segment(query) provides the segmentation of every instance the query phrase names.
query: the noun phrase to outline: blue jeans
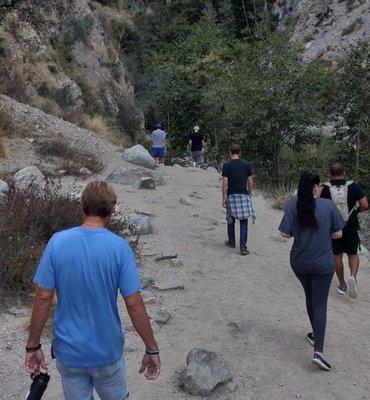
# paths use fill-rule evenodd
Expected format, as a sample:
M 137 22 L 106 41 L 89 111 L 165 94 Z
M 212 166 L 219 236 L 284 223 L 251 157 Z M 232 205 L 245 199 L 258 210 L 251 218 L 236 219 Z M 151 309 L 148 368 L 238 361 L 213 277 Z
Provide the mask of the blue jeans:
M 247 248 L 248 232 L 248 219 L 244 219 L 246 220 L 240 220 L 240 249 L 242 250 L 246 250 Z M 231 223 L 228 223 L 228 236 L 229 244 L 233 246 L 235 246 L 236 242 L 235 237 L 235 218 L 231 216 L 232 220 Z
M 65 400 L 93 400 L 93 389 L 95 389 L 101 400 L 125 400 L 129 398 L 126 376 L 126 369 L 124 357 L 118 361 L 110 365 L 95 367 L 73 367 L 64 365 L 57 361 L 57 368 L 60 373 Z

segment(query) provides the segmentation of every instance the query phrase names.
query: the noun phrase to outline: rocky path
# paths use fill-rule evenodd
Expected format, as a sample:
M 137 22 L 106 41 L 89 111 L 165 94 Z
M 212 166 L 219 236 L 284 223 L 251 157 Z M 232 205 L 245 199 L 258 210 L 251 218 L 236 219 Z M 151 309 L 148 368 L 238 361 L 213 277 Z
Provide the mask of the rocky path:
M 154 285 L 144 290 L 150 313 L 164 308 L 172 316 L 166 324 L 154 324 L 157 339 L 161 347 L 163 367 L 161 377 L 155 382 L 147 382 L 138 373 L 142 352 L 141 344 L 126 318 L 122 307 L 127 333 L 127 352 L 128 376 L 132 398 L 138 400 L 195 399 L 178 388 L 178 376 L 185 367 L 187 352 L 196 347 L 212 350 L 219 354 L 234 376 L 233 382 L 224 387 L 220 387 L 211 395 L 210 399 L 235 400 L 296 399 L 359 400 L 368 399 L 370 361 L 369 342 L 370 321 L 369 317 L 370 277 L 367 265 L 362 264 L 359 286 L 359 299 L 354 301 L 337 296 L 334 284 L 330 295 L 326 349 L 327 357 L 335 367 L 331 373 L 318 372 L 309 362 L 313 351 L 304 339 L 308 326 L 304 305 L 303 292 L 288 265 L 290 243 L 279 238 L 276 229 L 282 214 L 274 211 L 262 196 L 256 196 L 254 201 L 258 217 L 256 224 L 250 227 L 249 257 L 241 257 L 237 252 L 224 247 L 225 233 L 225 216 L 220 205 L 219 175 L 207 171 L 163 166 L 161 172 L 168 183 L 153 190 L 134 190 L 126 186 L 116 185 L 122 208 L 153 214 L 155 234 L 142 237 L 143 244 L 141 270 L 145 276 L 154 280 Z M 28 380 L 23 370 L 23 354 L 25 310 L 16 309 L 18 316 L 3 314 L 0 329 L 0 365 L 1 399 L 22 399 Z M 44 399 L 62 399 L 59 379 L 52 365 L 53 381 Z M 164 254 L 178 254 L 179 262 L 155 261 L 154 256 Z M 154 288 L 173 285 L 185 285 L 185 290 L 159 290 Z M 242 321 L 240 329 L 228 323 Z M 178 201 L 185 198 L 185 205 Z

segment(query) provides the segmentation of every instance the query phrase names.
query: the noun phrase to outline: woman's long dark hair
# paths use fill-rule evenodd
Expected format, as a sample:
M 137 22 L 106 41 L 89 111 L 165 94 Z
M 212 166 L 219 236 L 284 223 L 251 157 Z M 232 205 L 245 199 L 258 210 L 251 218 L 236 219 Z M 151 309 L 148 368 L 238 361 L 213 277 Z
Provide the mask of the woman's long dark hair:
M 315 200 L 313 193 L 313 189 L 315 185 L 319 185 L 320 181 L 320 177 L 311 173 L 305 171 L 301 173 L 298 188 L 297 215 L 298 221 L 301 226 L 305 227 L 314 228 L 318 228 L 318 223 L 314 213 L 316 205 Z

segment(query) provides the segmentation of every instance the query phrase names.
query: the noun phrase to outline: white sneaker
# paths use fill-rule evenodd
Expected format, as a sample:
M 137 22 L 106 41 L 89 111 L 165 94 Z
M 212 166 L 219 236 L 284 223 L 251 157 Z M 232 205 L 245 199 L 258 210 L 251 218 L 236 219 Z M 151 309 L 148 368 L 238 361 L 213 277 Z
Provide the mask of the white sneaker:
M 357 285 L 356 278 L 352 276 L 351 276 L 348 281 L 348 293 L 350 298 L 356 299 L 358 295 L 357 289 Z

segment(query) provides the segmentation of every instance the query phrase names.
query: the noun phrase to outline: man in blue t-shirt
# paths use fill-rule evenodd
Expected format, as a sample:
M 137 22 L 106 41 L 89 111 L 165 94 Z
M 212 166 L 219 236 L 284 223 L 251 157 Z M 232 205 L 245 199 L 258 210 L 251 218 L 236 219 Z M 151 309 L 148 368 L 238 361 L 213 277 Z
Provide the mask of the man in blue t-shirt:
M 145 344 L 146 349 L 140 370 L 150 380 L 156 379 L 160 371 L 160 363 L 159 352 L 145 307 L 140 294 L 141 285 L 138 275 L 135 258 L 130 246 L 124 239 L 104 228 L 110 219 L 116 203 L 116 195 L 112 187 L 104 181 L 89 182 L 82 195 L 81 202 L 84 220 L 81 226 L 56 233 L 49 241 L 37 269 L 34 280 L 38 287 L 32 313 L 29 336 L 26 347 L 26 371 L 32 375 L 38 375 L 40 368 L 47 369 L 40 343 L 41 335 L 50 310 L 54 293 L 57 293 L 57 303 L 53 321 L 52 353 L 56 359 L 62 382 L 65 400 L 74 400 L 91 399 L 94 387 L 101 399 L 118 400 L 128 399 L 125 364 L 123 353 L 124 339 L 117 304 L 118 290 L 123 297 L 133 325 Z

